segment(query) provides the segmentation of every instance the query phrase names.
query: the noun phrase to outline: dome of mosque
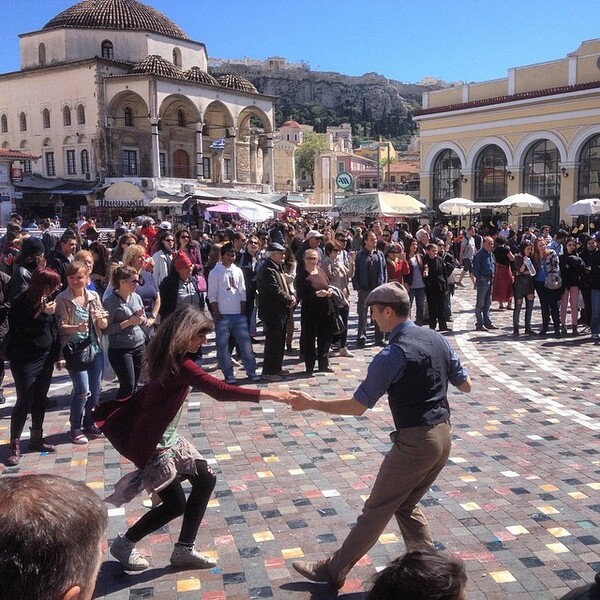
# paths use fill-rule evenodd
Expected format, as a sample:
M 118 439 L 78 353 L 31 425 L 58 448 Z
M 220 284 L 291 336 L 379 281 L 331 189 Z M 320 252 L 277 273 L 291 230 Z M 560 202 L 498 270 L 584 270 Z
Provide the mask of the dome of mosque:
M 258 93 L 257 89 L 250 81 L 243 77 L 237 74 L 228 74 L 220 77 L 217 80 L 219 84 L 224 87 L 240 91 L 252 93 Z
M 149 55 L 141 61 L 135 64 L 129 74 L 144 75 L 153 75 L 177 79 L 182 79 L 184 76 L 183 72 L 172 63 L 157 55 Z
M 206 85 L 214 86 L 218 86 L 219 84 L 215 78 L 206 72 L 202 70 L 197 66 L 193 66 L 193 67 L 184 73 L 184 78 L 189 81 Z

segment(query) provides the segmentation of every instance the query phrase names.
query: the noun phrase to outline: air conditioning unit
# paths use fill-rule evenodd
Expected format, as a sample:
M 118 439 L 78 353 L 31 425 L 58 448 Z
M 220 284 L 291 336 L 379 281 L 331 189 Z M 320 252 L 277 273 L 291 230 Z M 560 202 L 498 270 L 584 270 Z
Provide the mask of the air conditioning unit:
M 194 193 L 195 191 L 195 186 L 192 184 L 182 184 L 181 188 L 183 193 Z
M 152 191 L 154 188 L 154 184 L 152 180 L 150 179 L 141 179 L 141 187 L 145 190 Z

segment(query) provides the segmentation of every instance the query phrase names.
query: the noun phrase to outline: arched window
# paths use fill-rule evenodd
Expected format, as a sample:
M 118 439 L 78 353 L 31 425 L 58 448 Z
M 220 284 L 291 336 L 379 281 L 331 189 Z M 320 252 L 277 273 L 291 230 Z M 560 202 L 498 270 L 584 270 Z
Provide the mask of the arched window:
M 8 123 L 6 114 L 2 114 L 0 118 L 0 132 L 3 133 L 7 133 L 8 131 Z
M 40 66 L 42 66 L 46 64 L 46 50 L 45 45 L 44 43 L 40 43 L 38 47 L 38 61 Z
M 179 109 L 177 113 L 177 119 L 179 128 L 180 127 L 185 127 L 186 125 L 186 117 L 185 112 L 183 109 Z
M 506 197 L 507 183 L 506 167 L 507 163 L 506 157 L 502 149 L 496 145 L 489 145 L 482 150 L 477 159 L 475 167 L 475 200 L 489 202 L 500 201 Z
M 113 43 L 108 40 L 104 40 L 101 45 L 101 57 L 105 59 L 112 60 L 114 59 L 114 50 Z
M 63 125 L 66 126 L 71 126 L 71 110 L 69 106 L 65 106 L 63 109 Z
M 45 108 L 42 113 L 42 117 L 43 127 L 45 129 L 49 129 L 51 126 L 50 113 L 49 109 Z
M 124 125 L 128 127 L 133 127 L 134 125 L 134 116 L 133 109 L 129 106 L 128 106 L 124 108 Z
M 600 194 L 600 135 L 596 135 L 587 142 L 582 149 L 580 156 L 578 194 L 578 199 L 582 199 L 592 197 L 598 197 Z
M 77 108 L 77 124 L 80 125 L 84 125 L 85 123 L 85 109 L 83 105 L 79 104 Z
M 176 66 L 181 68 L 182 65 L 181 52 L 178 48 L 174 48 L 173 51 L 173 64 Z
M 20 131 L 23 132 L 27 131 L 27 118 L 25 113 L 21 112 L 19 116 L 19 123 Z
M 80 154 L 81 168 L 81 172 L 84 174 L 88 174 L 90 171 L 89 158 L 89 154 L 88 150 L 84 149 L 85 150 L 82 150 Z
M 531 146 L 525 157 L 523 168 L 523 191 L 538 197 L 545 201 L 550 206 L 550 213 L 545 213 L 544 220 L 554 225 L 558 222 L 558 210 L 560 194 L 560 176 L 559 163 L 560 157 L 558 149 L 554 143 L 548 140 L 540 140 Z
M 461 176 L 460 178 L 461 165 L 459 156 L 452 150 L 448 149 L 441 152 L 435 160 L 433 171 L 433 208 L 437 209 L 440 203 L 447 199 L 460 196 L 461 190 Z

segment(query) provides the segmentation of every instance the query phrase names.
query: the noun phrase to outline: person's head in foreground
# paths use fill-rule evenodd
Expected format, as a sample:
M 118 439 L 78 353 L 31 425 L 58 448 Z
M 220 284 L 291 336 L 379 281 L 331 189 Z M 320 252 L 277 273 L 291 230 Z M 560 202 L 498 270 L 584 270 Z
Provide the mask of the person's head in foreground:
M 393 561 L 382 571 L 376 577 L 372 586 L 365 600 L 466 600 L 466 592 L 467 576 L 464 564 L 461 560 L 446 553 L 440 553 L 430 550 L 409 552 Z
M 107 525 L 107 510 L 102 499 L 83 483 L 52 475 L 26 475 L 19 477 L 5 477 L 0 480 L 0 598 L 14 600 L 90 600 L 94 591 L 95 583 L 102 556 L 102 542 Z

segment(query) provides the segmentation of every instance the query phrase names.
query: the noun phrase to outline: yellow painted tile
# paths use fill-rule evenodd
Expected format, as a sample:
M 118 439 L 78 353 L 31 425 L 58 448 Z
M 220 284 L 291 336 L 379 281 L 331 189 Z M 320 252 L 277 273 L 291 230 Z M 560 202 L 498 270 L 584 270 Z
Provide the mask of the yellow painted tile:
M 577 499 L 581 500 L 589 498 L 589 496 L 581 492 L 577 491 L 575 492 L 570 492 L 569 495 L 575 499 Z
M 466 475 L 464 476 L 460 476 L 460 479 L 464 482 L 468 482 L 466 483 L 478 481 L 477 480 L 477 478 L 472 475 Z
M 481 508 L 477 503 L 473 502 L 467 502 L 469 503 L 460 504 L 460 505 L 464 510 L 469 511 L 480 510 Z
M 206 557 L 213 561 L 218 561 L 219 557 L 218 552 L 213 550 L 198 550 L 198 551 L 201 555 Z
M 569 552 L 569 550 L 564 544 L 560 543 L 553 543 L 551 544 L 546 544 L 546 547 L 553 552 L 557 554 Z
M 330 426 L 334 424 L 334 422 L 332 420 L 328 419 L 327 420 L 321 421 L 321 425 L 324 426 Z
M 256 542 L 266 541 L 270 541 L 276 539 L 271 531 L 261 531 L 263 532 L 258 532 L 253 534 L 253 536 Z
M 477 431 L 470 431 L 466 434 L 472 437 L 480 437 L 484 435 L 481 432 Z
M 304 470 L 300 468 L 296 469 L 292 469 L 288 470 L 289 474 L 293 476 L 301 475 L 304 474 Z
M 452 463 L 457 464 L 459 464 L 467 462 L 465 458 L 459 457 L 450 457 L 449 459 Z
M 90 481 L 92 482 L 87 482 L 86 485 L 91 489 L 103 489 L 104 485 L 104 481 Z
M 596 482 L 588 484 L 587 485 L 587 486 L 594 490 L 599 490 L 600 488 L 600 483 Z
M 257 472 L 258 477 L 262 479 L 263 478 L 267 478 L 272 477 L 274 476 L 272 472 L 270 471 L 261 471 Z
M 211 508 L 219 507 L 220 505 L 220 503 L 218 499 L 215 498 L 210 500 L 209 501 L 207 506 Z
M 499 425 L 502 423 L 498 420 L 488 420 L 487 423 L 491 425 Z
M 299 547 L 294 547 L 296 548 L 282 549 L 282 556 L 286 559 L 288 559 L 301 558 L 305 556 L 301 548 Z
M 545 484 L 539 486 L 540 489 L 545 492 L 550 492 L 557 491 L 559 488 L 551 484 Z
M 525 534 L 530 533 L 524 526 L 520 525 L 515 525 L 513 526 L 507 526 L 506 528 L 510 533 L 514 535 Z
M 496 406 L 487 406 L 486 409 L 491 410 L 498 410 L 500 409 Z
M 553 528 L 548 528 L 547 531 L 552 535 L 557 538 L 570 536 L 572 534 L 565 529 L 561 527 L 555 527 Z
M 487 425 L 483 427 L 485 428 L 484 429 L 488 431 L 495 431 L 499 428 L 493 425 Z
M 201 589 L 201 584 L 200 580 L 195 578 L 184 580 L 178 580 L 176 586 L 177 592 L 181 592 L 196 591 Z
M 228 452 L 236 452 L 241 451 L 241 447 L 238 445 L 234 446 L 228 446 L 227 449 Z
M 83 466 L 87 465 L 87 459 L 72 459 L 70 465 L 73 466 Z
M 352 454 L 343 454 L 345 455 L 340 455 L 340 458 L 345 461 L 349 461 L 356 460 L 356 457 Z
M 505 583 L 512 582 L 516 581 L 515 577 L 509 572 L 511 571 L 503 570 L 505 571 L 490 572 L 491 577 L 498 583 Z
M 231 459 L 231 455 L 228 453 L 224 453 L 226 454 L 221 454 L 215 455 L 215 459 L 218 461 L 222 461 L 229 460 Z
M 549 505 L 542 505 L 544 506 L 540 506 L 536 507 L 540 512 L 546 515 L 554 514 L 558 514 L 559 512 L 558 510 L 553 507 Z
M 395 543 L 399 541 L 399 538 L 393 533 L 385 533 L 379 536 L 379 542 L 382 544 L 386 544 Z
M 280 461 L 279 457 L 275 456 L 268 456 L 270 457 L 266 457 L 262 460 L 267 463 L 275 463 L 280 462 Z

